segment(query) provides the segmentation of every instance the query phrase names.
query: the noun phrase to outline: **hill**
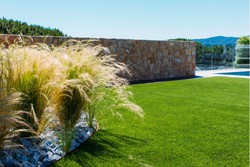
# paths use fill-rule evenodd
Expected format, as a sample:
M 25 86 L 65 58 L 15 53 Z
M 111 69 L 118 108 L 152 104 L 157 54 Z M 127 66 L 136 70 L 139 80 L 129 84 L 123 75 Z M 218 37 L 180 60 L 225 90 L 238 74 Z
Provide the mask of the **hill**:
M 193 39 L 193 40 L 202 44 L 203 45 L 235 45 L 237 40 L 240 38 L 236 37 L 228 37 L 220 36 L 216 36 L 214 37 L 207 38 L 201 39 Z

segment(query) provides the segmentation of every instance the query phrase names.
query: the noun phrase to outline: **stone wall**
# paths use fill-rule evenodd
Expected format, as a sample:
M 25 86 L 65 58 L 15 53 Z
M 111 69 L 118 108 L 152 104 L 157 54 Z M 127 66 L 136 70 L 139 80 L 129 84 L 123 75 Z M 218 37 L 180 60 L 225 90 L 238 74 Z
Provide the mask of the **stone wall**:
M 96 44 L 100 44 L 105 47 L 109 48 L 112 54 L 116 54 L 117 61 L 125 63 L 131 71 L 132 75 L 129 79 L 131 83 L 132 82 L 154 80 L 162 80 L 176 78 L 192 78 L 195 74 L 195 54 L 196 56 L 195 42 L 178 42 L 158 41 L 142 40 L 108 39 L 102 39 L 91 39 Z M 22 38 L 26 40 L 29 43 L 41 42 L 45 43 L 49 45 L 59 45 L 68 40 L 72 38 L 59 37 L 33 37 L 23 36 Z M 7 46 L 15 41 L 18 41 L 19 36 L 13 35 L 0 35 L 0 42 Z M 90 40 L 85 38 L 73 38 L 77 40 Z

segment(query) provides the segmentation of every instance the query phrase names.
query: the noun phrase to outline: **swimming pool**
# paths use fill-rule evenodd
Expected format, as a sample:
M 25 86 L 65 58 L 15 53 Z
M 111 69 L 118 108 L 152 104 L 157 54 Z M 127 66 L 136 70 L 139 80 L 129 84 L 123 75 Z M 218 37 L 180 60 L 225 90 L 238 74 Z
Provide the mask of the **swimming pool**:
M 240 76 L 250 76 L 250 75 L 249 75 L 250 71 L 241 71 L 239 72 L 230 72 L 218 73 L 215 74 L 231 75 Z

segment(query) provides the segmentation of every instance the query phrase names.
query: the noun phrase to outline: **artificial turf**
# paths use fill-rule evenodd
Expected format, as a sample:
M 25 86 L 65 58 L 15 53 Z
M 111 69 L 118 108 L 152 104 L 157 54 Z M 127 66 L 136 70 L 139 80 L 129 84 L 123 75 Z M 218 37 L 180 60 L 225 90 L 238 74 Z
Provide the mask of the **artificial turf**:
M 137 104 L 142 107 L 145 113 L 145 117 L 143 120 L 137 117 L 132 113 L 124 112 L 123 119 L 111 116 L 100 120 L 102 129 L 96 132 L 90 140 L 82 145 L 76 150 L 61 160 L 55 163 L 54 166 L 76 167 L 81 166 L 174 166 L 249 166 L 249 79 L 215 77 L 217 78 L 206 78 L 143 84 L 132 85 L 131 88 L 134 95 L 134 99 Z

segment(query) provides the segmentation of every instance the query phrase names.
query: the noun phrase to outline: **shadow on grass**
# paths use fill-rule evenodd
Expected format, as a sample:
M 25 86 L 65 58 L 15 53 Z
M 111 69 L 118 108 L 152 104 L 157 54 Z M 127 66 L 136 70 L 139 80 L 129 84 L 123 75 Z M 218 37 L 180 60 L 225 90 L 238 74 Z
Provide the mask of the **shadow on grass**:
M 98 162 L 100 163 L 109 161 L 110 163 L 115 162 L 119 159 L 127 159 L 129 162 L 129 155 L 128 155 L 122 151 L 122 148 L 126 147 L 126 149 L 132 148 L 136 145 L 144 145 L 142 144 L 146 142 L 144 140 L 125 135 L 118 134 L 111 132 L 107 130 L 101 130 L 97 132 L 96 132 L 92 138 L 88 141 L 84 143 L 77 149 L 72 152 L 58 162 L 52 165 L 56 167 L 61 166 L 94 166 L 96 165 L 92 163 L 94 162 Z

